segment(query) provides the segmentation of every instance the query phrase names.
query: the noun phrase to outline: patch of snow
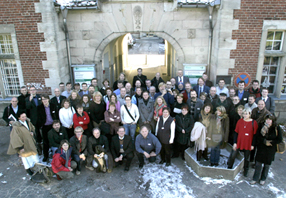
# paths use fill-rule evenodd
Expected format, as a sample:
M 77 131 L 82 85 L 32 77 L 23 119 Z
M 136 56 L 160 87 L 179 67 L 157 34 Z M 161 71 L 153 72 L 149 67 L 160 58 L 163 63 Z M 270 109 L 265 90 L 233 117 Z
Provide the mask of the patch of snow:
M 7 170 L 11 169 L 9 168 L 8 166 Z
M 281 198 L 285 198 L 286 197 L 286 193 L 282 190 L 280 190 L 276 187 L 272 184 L 274 183 L 271 183 L 267 186 L 269 189 L 270 190 L 275 194 L 276 194 L 276 197 Z
M 274 174 L 271 169 L 272 169 L 271 167 L 268 174 L 268 178 L 272 178 L 273 179 L 274 178 Z
M 8 182 L 6 181 L 1 181 L 1 183 L 6 184 Z
M 22 177 L 23 180 L 26 180 L 26 177 Z
M 1 174 L 0 172 L 0 177 L 3 176 L 2 172 Z
M 140 172 L 142 176 L 142 183 L 139 187 L 149 191 L 150 192 L 152 197 L 158 197 L 171 198 L 176 197 L 189 198 L 194 197 L 193 192 L 191 188 L 182 183 L 182 180 L 183 172 L 179 171 L 181 170 L 173 164 L 172 165 L 167 167 L 157 164 L 146 164 L 140 171 Z

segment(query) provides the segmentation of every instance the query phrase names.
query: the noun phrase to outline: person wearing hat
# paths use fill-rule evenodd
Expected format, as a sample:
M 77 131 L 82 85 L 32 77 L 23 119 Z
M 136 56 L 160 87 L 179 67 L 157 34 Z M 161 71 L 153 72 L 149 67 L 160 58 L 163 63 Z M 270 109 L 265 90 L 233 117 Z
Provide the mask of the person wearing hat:
M 232 108 L 232 104 L 231 104 L 226 100 L 227 96 L 227 94 L 223 92 L 219 94 L 219 99 L 213 102 L 213 104 L 212 104 L 215 110 L 218 106 L 224 106 L 226 110 L 226 112 L 229 116 L 230 111 Z

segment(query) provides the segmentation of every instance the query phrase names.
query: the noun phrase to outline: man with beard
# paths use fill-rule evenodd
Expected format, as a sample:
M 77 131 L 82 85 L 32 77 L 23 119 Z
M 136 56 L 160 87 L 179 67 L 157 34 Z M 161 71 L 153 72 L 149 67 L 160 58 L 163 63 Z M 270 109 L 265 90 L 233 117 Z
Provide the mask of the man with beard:
M 185 104 L 189 98 L 190 100 L 192 87 L 191 85 L 188 81 L 185 85 L 185 90 L 181 92 L 183 95 L 183 100 Z
M 155 101 L 158 96 L 162 96 L 165 100 L 168 106 L 169 107 L 174 104 L 175 101 L 174 98 L 172 91 L 167 92 L 166 88 L 165 83 L 163 83 L 163 82 L 159 84 L 159 88 L 160 92 L 156 93 L 154 97 Z
M 245 108 L 250 108 L 252 110 L 257 107 L 257 104 L 255 102 L 255 95 L 254 94 L 250 94 L 248 98 L 248 103 L 245 104 Z
M 54 120 L 53 123 L 52 127 L 54 127 L 48 132 L 48 136 L 49 144 L 54 156 L 55 151 L 59 148 L 61 140 L 68 140 L 68 136 L 66 131 L 64 127 L 62 127 L 59 120 Z
M 91 98 L 90 100 L 93 100 L 93 95 L 95 91 L 95 87 L 92 85 L 90 85 L 88 89 L 89 94 Z
M 198 98 L 197 99 L 197 95 L 196 91 L 192 90 L 191 93 L 191 99 L 190 97 L 187 101 L 187 105 L 188 103 L 190 115 L 192 115 L 194 119 L 194 121 L 198 121 L 199 120 L 199 116 L 200 112 L 203 107 L 203 105 L 204 105 L 202 100 Z

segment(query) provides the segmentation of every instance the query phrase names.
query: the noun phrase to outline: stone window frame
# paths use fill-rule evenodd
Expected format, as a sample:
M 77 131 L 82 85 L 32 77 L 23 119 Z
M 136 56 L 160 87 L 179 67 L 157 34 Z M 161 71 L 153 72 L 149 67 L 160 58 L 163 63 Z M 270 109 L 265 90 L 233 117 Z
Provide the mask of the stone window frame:
M 284 31 L 281 31 L 277 30 L 279 31 L 273 30 L 275 31 L 271 30 L 268 30 L 268 35 L 269 33 L 269 32 L 273 32 L 273 38 L 271 40 L 267 38 L 266 43 L 268 42 L 272 42 L 271 47 L 271 49 L 270 50 L 279 51 L 283 50 L 282 49 L 284 38 L 283 40 L 284 36 Z M 279 49 L 275 50 L 277 49 L 273 49 L 275 41 L 276 42 L 280 42 L 280 46 Z M 278 40 L 275 39 L 276 34 L 278 33 L 276 32 L 281 32 L 282 34 L 280 39 Z M 268 50 L 270 49 L 267 49 L 267 45 L 265 50 Z
M 16 33 L 14 24 L 0 24 L 0 34 L 10 34 L 11 36 L 14 53 L 12 54 L 0 54 L 0 60 L 5 59 L 13 59 L 15 60 L 18 72 L 18 75 L 20 87 L 25 85 L 24 82 L 23 74 L 21 64 L 20 58 L 17 41 Z M 0 87 L 1 93 L 0 97 L 3 99 L 7 97 L 5 93 L 5 91 L 4 86 L 2 80 L 2 76 L 0 79 Z
M 283 42 L 282 47 L 281 45 L 281 50 L 266 50 L 266 46 L 267 36 L 269 31 L 282 31 L 284 32 L 282 40 L 285 41 L 286 24 L 286 20 L 264 20 L 263 25 L 259 53 L 257 71 L 256 75 L 256 79 L 261 80 L 262 76 L 262 72 L 264 63 L 264 58 L 267 57 L 279 57 L 280 59 L 280 64 L 277 73 L 277 75 L 274 89 L 272 94 L 268 94 L 270 95 L 274 95 L 278 98 L 285 94 L 281 94 L 282 84 L 283 82 L 286 63 L 286 42 Z M 260 82 L 261 84 L 264 82 Z

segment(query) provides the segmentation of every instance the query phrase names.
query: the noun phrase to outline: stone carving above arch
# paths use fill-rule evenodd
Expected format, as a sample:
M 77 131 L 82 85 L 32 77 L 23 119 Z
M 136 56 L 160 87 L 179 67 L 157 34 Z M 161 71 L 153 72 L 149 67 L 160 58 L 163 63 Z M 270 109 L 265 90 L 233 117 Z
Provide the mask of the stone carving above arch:
M 141 6 L 138 5 L 134 7 L 133 10 L 134 27 L 135 27 L 134 29 L 139 31 L 140 29 L 141 31 L 142 26 L 141 28 L 142 20 L 142 14 L 143 14 Z

